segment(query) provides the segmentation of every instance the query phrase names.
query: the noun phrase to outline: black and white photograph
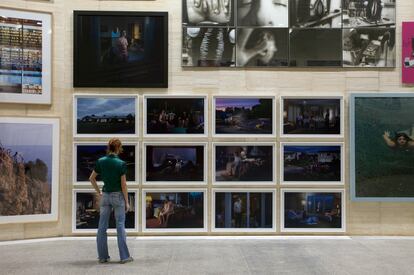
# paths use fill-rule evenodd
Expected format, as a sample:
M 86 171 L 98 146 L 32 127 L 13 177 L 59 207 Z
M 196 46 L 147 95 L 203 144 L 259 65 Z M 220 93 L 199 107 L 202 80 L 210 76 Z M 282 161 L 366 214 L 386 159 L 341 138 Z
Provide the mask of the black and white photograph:
M 281 143 L 281 181 L 285 184 L 305 184 L 309 185 L 320 184 L 343 184 L 344 171 L 343 152 L 343 144 L 330 142 L 322 143 Z
M 257 66 L 270 67 L 283 67 L 288 66 L 289 50 L 289 29 L 285 28 L 238 28 L 237 31 L 236 54 L 236 66 L 241 67 L 253 67 Z
M 338 189 L 325 190 L 313 189 L 281 189 L 281 196 L 282 203 L 281 214 L 281 232 L 345 232 L 345 207 L 344 190 Z
M 213 145 L 214 147 L 214 152 L 213 153 L 215 157 L 214 162 L 214 181 L 218 183 L 251 183 L 255 182 L 262 183 L 273 183 L 274 177 L 274 145 L 269 143 L 269 144 L 225 143 L 217 143 Z
M 182 143 L 170 143 L 151 144 L 149 143 L 144 145 L 145 164 L 143 173 L 145 173 L 143 181 L 146 183 L 153 183 L 162 182 L 163 184 L 170 183 L 193 183 L 204 184 L 206 179 L 206 143 L 192 143 L 188 144 Z
M 289 0 L 237 0 L 237 20 L 238 26 L 255 27 L 277 27 L 279 28 L 288 27 L 288 12 Z
M 207 96 L 163 96 L 149 95 L 144 97 L 144 135 L 178 136 L 177 135 L 205 136 L 207 132 L 206 126 L 207 124 Z
M 231 67 L 235 66 L 235 53 L 236 31 L 234 28 L 208 27 L 189 27 L 183 28 L 182 55 L 182 66 L 189 67 Z
M 312 98 L 300 97 L 282 97 L 281 104 L 281 117 L 283 118 L 282 125 L 282 136 L 299 137 L 299 136 L 314 137 L 328 137 L 339 136 L 343 134 L 342 131 L 343 127 L 342 122 L 342 97 L 331 97 L 327 98 L 319 97 Z
M 289 6 L 289 10 L 290 26 L 294 28 L 342 28 L 342 0 L 291 0 Z
M 223 231 L 250 232 L 254 231 L 261 232 L 274 230 L 274 226 L 275 222 L 274 217 L 274 197 L 275 191 L 263 189 L 258 190 L 238 189 L 213 189 L 213 213 L 214 215 L 212 231 Z
M 72 228 L 73 232 L 94 232 L 98 229 L 100 213 L 100 201 L 102 197 L 93 190 L 82 190 L 78 189 L 73 191 L 73 223 Z M 125 213 L 125 229 L 128 231 L 136 231 L 138 230 L 136 214 L 137 214 L 137 191 L 132 192 L 128 192 L 129 211 Z M 114 232 L 116 229 L 116 221 L 113 209 L 110 215 L 108 230 Z
M 168 12 L 137 12 L 105 11 L 74 11 L 74 74 L 74 87 L 123 87 L 168 88 Z
M 343 24 L 344 28 L 369 27 L 395 27 L 396 11 L 396 0 L 343 0 Z
M 396 53 L 395 32 L 395 28 L 353 28 L 351 29 L 343 29 L 343 63 L 344 67 L 396 67 Z
M 290 67 L 342 67 L 342 29 L 293 29 L 290 33 Z
M 74 146 L 74 170 L 75 184 L 90 184 L 89 179 L 90 176 L 95 167 L 96 163 L 98 159 L 107 155 L 107 145 L 103 143 L 76 143 Z M 122 146 L 123 150 L 121 154 L 118 155 L 120 159 L 126 162 L 127 169 L 126 178 L 127 182 L 135 182 L 137 175 L 137 167 L 136 163 L 137 159 L 137 149 L 135 144 L 129 144 L 127 143 Z M 99 182 L 103 179 L 98 175 L 97 180 Z
M 183 25 L 192 26 L 198 26 L 202 25 L 207 26 L 213 26 L 217 25 L 226 26 L 234 26 L 235 22 L 235 0 L 182 0 L 182 19 Z

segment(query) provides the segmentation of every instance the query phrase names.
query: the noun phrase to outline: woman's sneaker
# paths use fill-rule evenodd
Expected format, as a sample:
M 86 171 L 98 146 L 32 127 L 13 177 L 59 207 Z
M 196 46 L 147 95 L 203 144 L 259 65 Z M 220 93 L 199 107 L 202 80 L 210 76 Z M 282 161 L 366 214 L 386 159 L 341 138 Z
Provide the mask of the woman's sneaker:
M 127 257 L 129 258 L 120 261 L 120 264 L 123 264 L 131 262 L 134 260 L 132 257 Z

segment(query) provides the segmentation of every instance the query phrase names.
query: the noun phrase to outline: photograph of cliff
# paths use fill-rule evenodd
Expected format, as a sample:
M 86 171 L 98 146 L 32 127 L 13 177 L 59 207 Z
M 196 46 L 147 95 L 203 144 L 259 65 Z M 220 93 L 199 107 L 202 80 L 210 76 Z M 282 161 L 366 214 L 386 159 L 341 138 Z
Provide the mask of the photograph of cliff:
M 9 123 L 0 123 L 0 216 L 13 216 L 28 215 L 51 214 L 52 189 L 51 181 L 52 177 L 52 151 L 53 125 L 43 124 Z

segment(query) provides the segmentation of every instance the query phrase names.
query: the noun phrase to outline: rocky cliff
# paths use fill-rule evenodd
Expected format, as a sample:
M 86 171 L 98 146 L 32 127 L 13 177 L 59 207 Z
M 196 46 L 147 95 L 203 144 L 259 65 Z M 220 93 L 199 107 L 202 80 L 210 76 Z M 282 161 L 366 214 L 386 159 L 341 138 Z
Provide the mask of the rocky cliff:
M 0 148 L 0 215 L 4 216 L 19 215 L 48 214 L 51 212 L 51 189 L 47 181 L 47 165 L 41 160 L 32 161 L 25 163 L 12 156 L 11 152 L 4 149 Z

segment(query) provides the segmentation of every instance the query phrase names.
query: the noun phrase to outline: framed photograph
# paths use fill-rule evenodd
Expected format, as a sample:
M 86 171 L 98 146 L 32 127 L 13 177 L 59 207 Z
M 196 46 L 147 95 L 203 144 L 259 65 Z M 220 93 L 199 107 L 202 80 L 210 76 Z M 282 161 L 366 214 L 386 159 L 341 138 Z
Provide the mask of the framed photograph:
M 91 186 L 89 179 L 90 175 L 94 169 L 98 159 L 107 155 L 107 142 L 74 142 L 73 165 L 73 169 L 74 185 Z M 120 159 L 126 162 L 127 168 L 126 178 L 128 184 L 137 184 L 138 180 L 138 162 L 139 150 L 138 143 L 128 142 L 123 142 L 123 151 L 119 156 Z M 103 184 L 100 176 L 98 174 L 97 180 L 99 184 Z
M 300 137 L 331 138 L 339 138 L 343 137 L 344 129 L 344 104 L 342 96 L 313 97 L 295 96 L 282 96 L 280 100 L 280 121 L 281 137 Z
M 342 29 L 292 29 L 290 32 L 290 67 L 342 67 Z
M 212 224 L 212 232 L 276 232 L 276 208 L 275 199 L 276 189 L 213 189 L 212 194 Z
M 289 8 L 290 17 L 290 26 L 294 28 L 342 28 L 342 0 L 319 0 L 313 1 L 309 0 L 305 1 L 301 0 L 291 0 Z
M 254 1 L 246 0 L 237 0 L 237 20 L 238 26 L 257 27 L 268 27 L 287 28 L 288 26 L 289 0 L 258 0 Z
M 395 27 L 396 11 L 396 0 L 371 0 L 363 1 L 347 0 L 343 0 L 343 24 L 344 28 L 377 27 Z
M 145 88 L 168 88 L 168 12 L 126 12 L 104 11 L 74 11 L 74 87 L 113 87 L 120 88 L 124 87 Z
M 0 224 L 16 223 L 58 221 L 59 176 L 60 144 L 60 136 L 59 119 L 51 118 L 7 117 L 0 117 L 0 199 Z
M 235 28 L 211 27 L 183 27 L 182 33 L 183 38 L 182 45 L 182 61 L 181 63 L 183 67 L 235 67 L 235 54 L 236 32 Z
M 253 143 L 241 142 L 236 143 L 224 142 L 222 143 L 213 143 L 213 156 L 212 160 L 213 180 L 214 184 L 231 185 L 237 185 L 244 184 L 251 185 L 255 184 L 258 185 L 269 184 L 274 185 L 276 181 L 276 173 L 275 169 L 276 165 L 275 152 L 276 144 L 272 143 L 257 142 Z
M 166 185 L 164 184 L 177 185 L 182 184 L 186 185 L 193 184 L 207 184 L 207 143 L 197 142 L 190 143 L 180 142 L 160 142 L 156 143 L 143 143 L 143 158 L 145 158 L 143 162 L 143 178 L 142 182 L 145 184 L 150 184 L 155 185 L 159 184 Z
M 311 185 L 344 185 L 344 150 L 343 143 L 339 142 L 303 142 L 299 143 L 291 142 L 285 142 L 281 144 L 280 164 L 281 166 L 281 183 L 286 185 L 290 184 Z
M 218 95 L 213 97 L 213 104 L 212 108 L 213 118 L 213 136 L 218 137 L 276 137 L 275 117 L 276 119 L 275 96 L 220 96 Z
M 159 233 L 174 232 L 207 232 L 207 189 L 143 189 L 142 194 L 142 228 L 143 232 L 155 232 Z
M 280 214 L 281 220 L 281 232 L 313 232 L 318 233 L 339 232 L 337 233 L 346 232 L 345 197 L 345 191 L 342 189 L 281 189 L 281 210 Z
M 74 189 L 72 199 L 72 233 L 96 233 L 99 226 L 100 210 L 100 202 L 101 196 L 98 195 L 94 189 Z M 139 194 L 138 190 L 128 190 L 128 198 L 130 209 L 126 214 L 125 221 L 125 228 L 127 232 L 138 232 L 138 198 Z M 113 209 L 111 212 L 108 229 L 108 233 L 116 233 L 116 221 Z
M 407 84 L 414 84 L 414 22 L 403 22 L 402 25 L 402 83 Z
M 289 28 L 237 28 L 236 55 L 236 67 L 287 67 L 289 64 L 288 60 L 289 58 Z
M 343 29 L 343 67 L 385 67 L 392 68 L 396 66 L 396 53 L 395 32 L 395 28 L 356 28 L 352 29 Z
M 178 137 L 182 136 L 189 137 L 207 137 L 208 129 L 208 101 L 207 96 L 203 95 L 199 96 L 169 95 L 144 95 L 144 137 Z
M 138 117 L 139 113 L 138 109 L 139 101 L 137 95 L 84 95 L 76 94 L 74 97 L 73 124 L 75 137 L 138 137 L 139 122 Z
M 414 172 L 413 166 L 414 160 L 414 97 L 411 93 L 352 93 L 350 99 L 350 137 L 351 145 L 350 149 L 351 163 L 350 172 L 351 199 L 361 201 L 414 201 L 414 188 L 413 184 Z
M 3 8 L 0 9 L 0 102 L 13 103 L 38 104 L 51 104 L 52 76 L 52 65 L 51 61 L 52 45 L 52 14 L 36 12 L 15 10 Z
M 226 26 L 226 27 L 235 25 L 235 0 L 222 0 L 218 1 L 214 0 L 182 0 L 182 22 L 184 26 Z

